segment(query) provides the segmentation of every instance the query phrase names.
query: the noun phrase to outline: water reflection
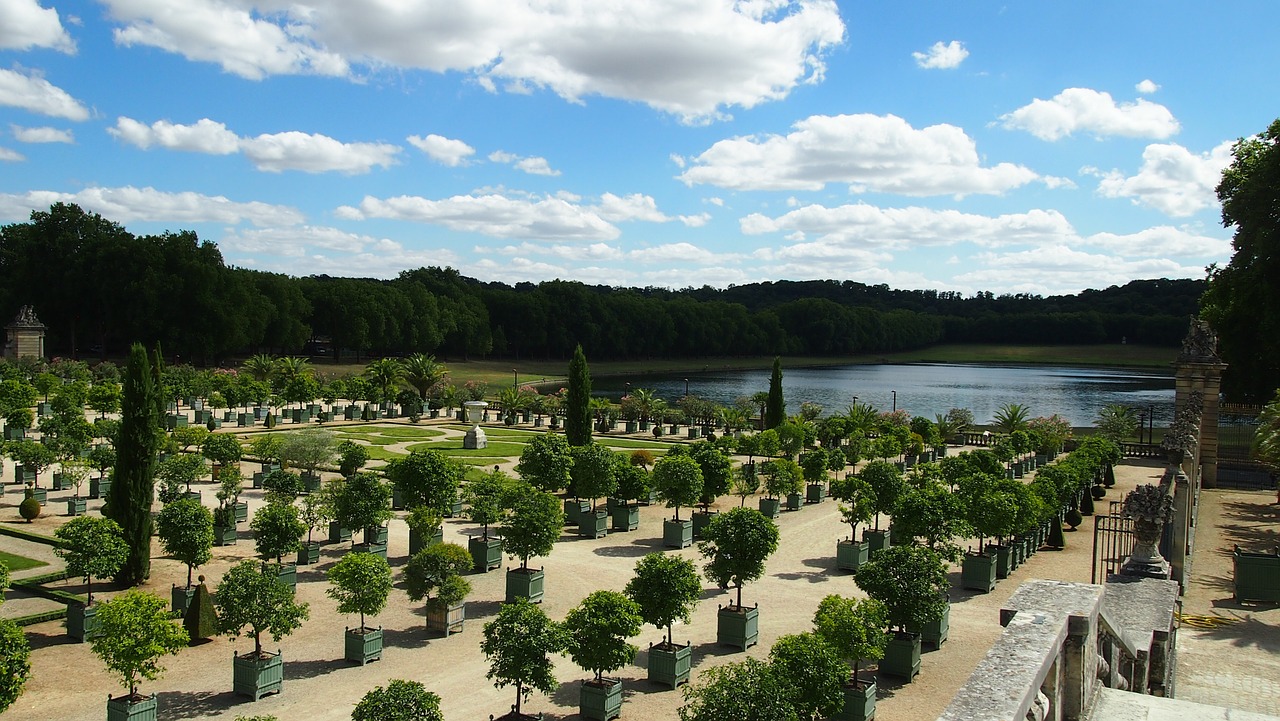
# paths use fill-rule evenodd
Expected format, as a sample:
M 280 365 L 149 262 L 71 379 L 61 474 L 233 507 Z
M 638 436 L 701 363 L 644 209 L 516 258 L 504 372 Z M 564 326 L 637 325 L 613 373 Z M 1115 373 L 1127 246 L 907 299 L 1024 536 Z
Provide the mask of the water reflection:
M 955 364 L 885 364 L 784 369 L 783 387 L 789 413 L 798 412 L 801 402 L 821 403 L 826 413 L 841 412 L 856 398 L 881 410 L 906 409 L 913 415 L 933 416 L 955 407 L 970 409 L 979 423 L 987 423 L 1002 404 L 1015 402 L 1028 407 L 1032 417 L 1057 413 L 1076 426 L 1091 426 L 1100 408 L 1111 403 L 1123 403 L 1145 412 L 1152 408 L 1158 425 L 1167 425 L 1173 413 L 1174 381 L 1170 373 L 1125 369 L 1076 367 Z M 742 371 L 595 379 L 592 386 L 597 393 L 617 399 L 626 387 L 654 389 L 659 397 L 672 401 L 684 395 L 687 382 L 690 392 L 727 406 L 737 398 L 768 390 L 769 369 Z

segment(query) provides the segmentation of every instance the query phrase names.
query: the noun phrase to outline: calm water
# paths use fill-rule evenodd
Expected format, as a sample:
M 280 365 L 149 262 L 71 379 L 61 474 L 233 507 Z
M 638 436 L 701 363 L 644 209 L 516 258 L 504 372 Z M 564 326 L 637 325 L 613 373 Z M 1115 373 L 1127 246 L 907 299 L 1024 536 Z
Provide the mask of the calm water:
M 1058 414 L 1077 426 L 1091 426 L 1100 408 L 1111 403 L 1122 403 L 1144 410 L 1154 408 L 1157 425 L 1167 425 L 1173 413 L 1174 385 L 1172 374 L 1124 369 L 1047 366 L 993 366 L 958 364 L 887 364 L 784 369 L 783 388 L 789 414 L 798 412 L 802 402 L 809 401 L 823 405 L 825 414 L 844 411 L 855 398 L 886 412 L 895 407 L 931 418 L 952 408 L 969 408 L 978 423 L 987 423 L 1002 404 L 1016 402 L 1029 408 L 1031 417 Z M 687 374 L 689 392 L 729 406 L 735 399 L 769 389 L 769 369 L 748 371 Z M 648 375 L 630 378 L 602 378 L 593 380 L 593 391 L 617 399 L 630 381 L 630 388 L 651 388 L 662 398 L 672 402 L 685 393 L 685 376 Z

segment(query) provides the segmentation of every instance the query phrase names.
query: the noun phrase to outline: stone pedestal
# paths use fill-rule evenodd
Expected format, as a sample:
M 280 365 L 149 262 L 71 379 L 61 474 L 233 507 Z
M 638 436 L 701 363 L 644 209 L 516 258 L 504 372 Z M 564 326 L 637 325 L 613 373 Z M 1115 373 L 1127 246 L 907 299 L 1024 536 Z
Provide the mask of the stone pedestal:
M 478 426 L 488 402 L 481 401 L 466 401 L 464 405 L 467 418 L 472 424 L 472 428 L 465 433 L 463 444 L 465 449 L 482 449 L 487 447 L 487 438 L 483 430 Z

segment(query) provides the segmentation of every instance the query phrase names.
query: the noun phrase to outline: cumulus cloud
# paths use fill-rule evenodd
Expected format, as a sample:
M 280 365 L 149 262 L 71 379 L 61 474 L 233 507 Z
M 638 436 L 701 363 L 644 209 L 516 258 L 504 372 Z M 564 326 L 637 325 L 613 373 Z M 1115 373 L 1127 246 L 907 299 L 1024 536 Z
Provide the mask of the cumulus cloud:
M 1064 244 L 1030 250 L 985 254 L 978 258 L 982 268 L 955 276 L 955 282 L 974 289 L 1004 288 L 1004 292 L 1021 292 L 1048 295 L 1123 284 L 1135 278 L 1183 278 L 1203 276 L 1203 266 L 1183 264 L 1171 259 L 1145 258 L 1131 260 L 1104 253 L 1090 253 Z
M 1145 94 L 1152 94 L 1158 91 L 1162 87 L 1149 79 L 1144 79 L 1135 85 L 1135 89 L 1138 93 Z
M 727 107 L 748 107 L 785 97 L 798 85 L 822 80 L 825 54 L 844 40 L 844 25 L 834 0 L 778 0 L 692 3 L 685 0 L 653 0 L 641 3 L 613 0 L 584 3 L 541 3 L 513 0 L 480 0 L 464 3 L 436 0 L 397 5 L 394 11 L 378 0 L 312 0 L 304 5 L 252 0 L 104 0 L 118 26 L 114 33 L 117 44 L 152 46 L 195 60 L 216 63 L 226 71 L 252 79 L 281 74 L 354 75 L 353 64 L 375 70 L 388 67 L 469 73 L 487 89 L 519 92 L 545 88 L 574 103 L 595 95 L 641 102 L 693 122 L 718 116 Z
M 26 143 L 57 143 L 74 144 L 74 139 L 72 131 L 50 127 L 26 127 L 11 125 L 11 132 L 18 141 Z
M 366 196 L 357 207 L 341 206 L 335 212 L 338 217 L 349 219 L 383 218 L 438 225 L 452 230 L 477 233 L 502 238 L 549 240 L 612 240 L 621 234 L 617 228 L 591 210 L 559 198 L 512 198 L 497 194 L 456 196 L 435 200 L 414 196 L 401 196 L 382 199 Z
M 560 171 L 551 168 L 548 161 L 544 158 L 536 156 L 523 157 L 501 150 L 489 153 L 488 159 L 493 162 L 507 164 L 527 174 L 555 177 L 561 175 Z
M 235 202 L 223 196 L 211 196 L 190 192 L 167 192 L 148 187 L 123 186 L 114 188 L 92 187 L 73 193 L 50 191 L 30 191 L 19 194 L 0 194 L 0 219 L 17 221 L 27 219 L 32 210 L 46 210 L 54 203 L 74 203 L 89 211 L 96 212 L 117 222 L 149 221 L 183 223 L 215 222 L 234 225 L 245 221 L 258 226 L 292 225 L 303 222 L 303 215 L 295 208 L 258 202 Z
M 41 7 L 37 0 L 2 0 L 0 4 L 0 49 L 24 51 L 37 47 L 48 48 L 71 54 L 76 51 L 75 43 L 63 27 L 57 9 Z
M 429 134 L 424 137 L 414 135 L 408 136 L 407 141 L 437 162 L 450 167 L 456 167 L 465 163 L 476 151 L 468 144 L 460 140 L 447 138 L 436 134 Z
M 1177 228 L 1170 226 L 1157 226 L 1129 234 L 1118 234 L 1107 232 L 1100 232 L 1082 239 L 1083 244 L 1097 247 L 1127 258 L 1178 258 L 1187 259 L 1202 258 L 1212 260 L 1228 258 L 1232 251 L 1230 239 L 1206 236 L 1187 228 Z
M 1098 137 L 1119 136 L 1163 139 L 1178 133 L 1180 129 L 1179 123 L 1165 106 L 1140 98 L 1130 103 L 1117 103 L 1109 93 L 1086 88 L 1067 88 L 1049 100 L 1035 99 L 1029 104 L 1000 117 L 1004 128 L 1024 130 L 1043 140 L 1055 141 L 1078 132 L 1090 133 Z
M 21 162 L 26 160 L 25 156 L 11 149 L 0 146 L 0 162 Z
M 53 117 L 60 117 L 75 121 L 83 121 L 89 119 L 89 112 L 82 104 L 67 93 L 34 73 L 17 70 L 0 69 L 0 105 L 20 108 L 32 112 Z
M 884 192 L 915 196 L 983 194 L 997 194 L 1027 184 L 1039 176 L 1024 166 L 1005 163 L 983 168 L 974 142 L 960 127 L 944 124 L 915 129 L 899 116 L 860 114 L 835 116 L 815 115 L 797 122 L 790 134 L 740 137 L 718 141 L 707 150 L 690 160 L 691 166 L 677 177 L 689 185 L 706 184 L 738 190 L 819 190 L 829 183 L 848 183 L 852 192 Z
M 1102 174 L 1097 191 L 1100 196 L 1111 198 L 1130 198 L 1134 204 L 1153 208 L 1173 217 L 1185 217 L 1217 204 L 1215 188 L 1220 181 L 1222 171 L 1231 163 L 1233 142 L 1227 141 L 1204 153 L 1197 154 L 1178 144 L 1151 144 L 1144 148 L 1142 165 L 1136 175 L 1128 176 L 1116 169 Z
M 954 40 L 948 43 L 936 42 L 925 52 L 913 52 L 912 55 L 919 67 L 926 69 L 952 69 L 957 67 L 968 57 L 969 53 L 964 47 L 962 42 Z
M 295 131 L 241 138 L 221 123 L 205 118 L 192 125 L 176 124 L 162 120 L 148 125 L 126 117 L 119 117 L 115 127 L 107 129 L 109 133 L 122 141 L 146 150 L 153 146 L 167 149 L 218 155 L 225 155 L 241 152 L 252 161 L 257 169 L 268 172 L 295 170 L 312 173 L 336 171 L 351 174 L 369 173 L 374 167 L 387 167 L 396 163 L 401 147 L 384 143 L 345 143 L 326 136 Z
M 594 209 L 597 214 L 604 219 L 611 222 L 622 222 L 636 220 L 663 223 L 671 219 L 659 210 L 653 197 L 637 193 L 622 197 L 609 193 L 604 193 L 600 202 Z

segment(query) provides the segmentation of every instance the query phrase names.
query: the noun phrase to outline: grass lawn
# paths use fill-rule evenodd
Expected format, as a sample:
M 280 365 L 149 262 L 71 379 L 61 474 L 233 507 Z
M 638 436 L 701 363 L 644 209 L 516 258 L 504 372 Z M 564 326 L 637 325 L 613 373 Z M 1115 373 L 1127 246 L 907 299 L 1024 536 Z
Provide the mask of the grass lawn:
M 33 559 L 27 557 L 0 551 L 0 562 L 7 566 L 10 572 L 26 570 L 32 568 L 36 568 L 49 565 L 46 562 Z
M 409 451 L 438 450 L 451 457 L 464 458 L 468 457 L 499 458 L 518 458 L 523 451 L 525 444 L 502 442 L 490 442 L 486 448 L 480 449 L 464 449 L 462 439 L 454 439 L 452 440 L 414 444 L 408 447 Z

